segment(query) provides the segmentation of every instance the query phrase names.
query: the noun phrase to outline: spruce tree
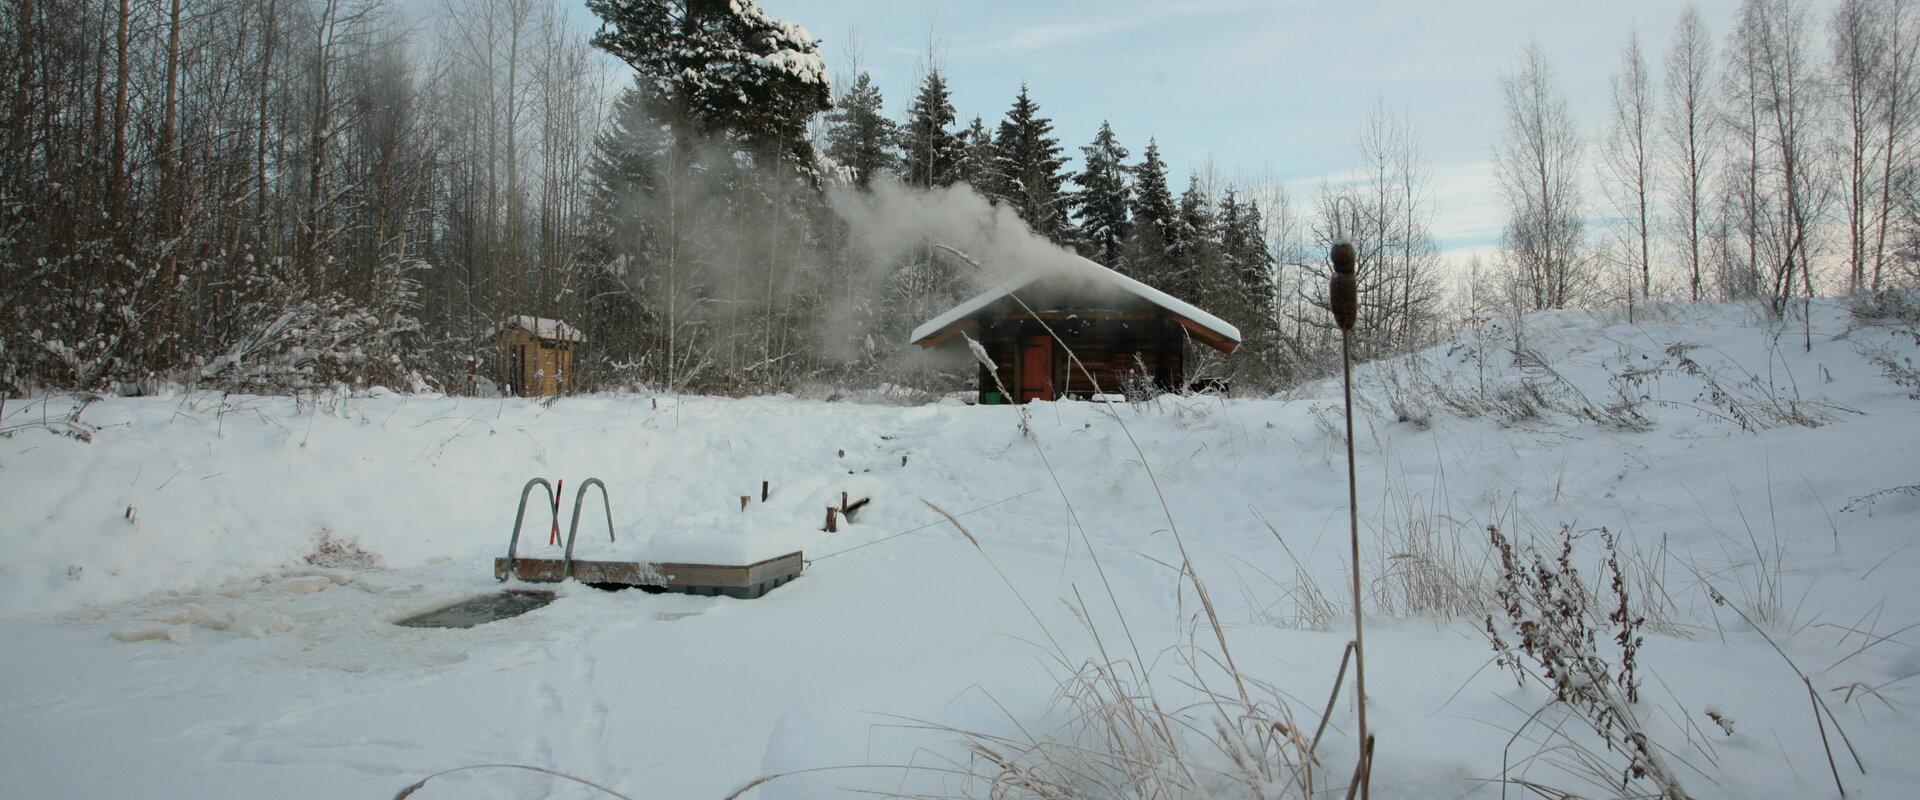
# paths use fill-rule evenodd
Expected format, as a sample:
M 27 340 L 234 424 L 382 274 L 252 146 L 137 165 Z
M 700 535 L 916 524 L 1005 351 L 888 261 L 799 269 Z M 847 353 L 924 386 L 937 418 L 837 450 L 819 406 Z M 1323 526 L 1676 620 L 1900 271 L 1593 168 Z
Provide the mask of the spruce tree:
M 1129 153 L 1118 141 L 1108 122 L 1103 122 L 1092 143 L 1081 148 L 1084 169 L 1072 179 L 1080 188 L 1071 198 L 1079 218 L 1080 239 L 1086 243 L 1091 258 L 1112 267 L 1119 267 L 1123 261 L 1126 242 L 1130 231 L 1128 169 L 1124 163 Z
M 1212 199 L 1200 183 L 1198 176 L 1190 175 L 1189 185 L 1180 198 L 1179 215 L 1169 247 L 1173 269 L 1168 289 L 1177 296 L 1197 302 L 1204 302 L 1204 297 L 1215 280 L 1215 267 L 1218 260 L 1218 241 L 1217 220 Z
M 959 155 L 955 170 L 955 180 L 976 187 L 982 186 L 991 165 L 993 157 L 993 139 L 991 130 L 986 127 L 980 117 L 976 115 L 967 128 L 958 134 L 958 149 Z
M 1263 353 L 1276 328 L 1276 311 L 1274 258 L 1267 245 L 1265 223 L 1258 203 L 1249 201 L 1242 208 L 1235 225 L 1234 239 L 1236 246 L 1230 256 L 1236 276 L 1245 322 L 1240 324 L 1244 338 L 1257 345 L 1256 350 Z
M 936 68 L 926 76 L 899 132 L 901 149 L 903 153 L 902 176 L 907 184 L 927 188 L 950 185 L 955 178 L 955 167 L 959 154 L 958 141 L 950 129 L 956 118 L 945 79 Z
M 664 338 L 665 283 L 659 276 L 666 221 L 661 218 L 659 198 L 665 184 L 673 143 L 659 120 L 660 108 L 651 83 L 639 77 L 614 100 L 605 129 L 596 137 L 590 170 L 592 191 L 586 255 L 593 268 L 585 272 L 583 292 L 589 297 L 587 316 L 581 323 L 605 363 L 656 363 L 654 350 Z M 651 373 L 640 376 L 644 380 L 658 380 L 664 375 Z
M 1171 251 L 1179 222 L 1178 209 L 1168 186 L 1166 164 L 1161 160 L 1156 140 L 1150 139 L 1141 163 L 1132 169 L 1134 177 L 1131 204 L 1131 226 L 1125 272 L 1157 288 L 1168 290 L 1177 268 Z
M 1221 198 L 1216 219 L 1215 261 L 1205 276 L 1200 294 L 1193 299 L 1238 327 L 1244 320 L 1238 268 L 1237 257 L 1245 251 L 1245 209 L 1233 187 L 1229 186 Z
M 1265 224 L 1257 201 L 1236 201 L 1231 193 L 1222 203 L 1221 228 L 1223 277 L 1221 289 L 1231 295 L 1218 299 L 1219 313 L 1240 330 L 1244 341 L 1229 368 L 1237 383 L 1267 385 L 1274 380 L 1279 369 L 1276 359 L 1279 350 L 1274 260 L 1267 246 Z M 1225 211 L 1231 203 L 1232 213 Z
M 838 109 L 828 115 L 829 128 L 826 137 L 826 150 L 841 166 L 847 169 L 854 184 L 865 189 L 874 177 L 892 169 L 898 161 L 895 149 L 898 125 L 882 113 L 883 99 L 879 88 L 873 84 L 868 73 L 862 70 L 841 98 Z
M 1067 161 L 1057 138 L 1052 136 L 1052 121 L 1039 115 L 1039 108 L 1030 96 L 1025 83 L 994 137 L 994 158 L 987 180 L 986 193 L 991 199 L 1008 204 L 1037 233 L 1058 244 L 1070 244 L 1073 238 L 1066 214 L 1068 199 L 1062 185 L 1072 176 L 1063 169 Z
M 1212 281 L 1202 289 L 1205 296 L 1198 299 L 1210 304 L 1211 309 L 1248 334 L 1270 316 L 1272 308 L 1272 258 L 1266 247 L 1264 228 L 1257 203 L 1241 201 L 1231 187 L 1220 202 L 1218 222 L 1217 268 Z

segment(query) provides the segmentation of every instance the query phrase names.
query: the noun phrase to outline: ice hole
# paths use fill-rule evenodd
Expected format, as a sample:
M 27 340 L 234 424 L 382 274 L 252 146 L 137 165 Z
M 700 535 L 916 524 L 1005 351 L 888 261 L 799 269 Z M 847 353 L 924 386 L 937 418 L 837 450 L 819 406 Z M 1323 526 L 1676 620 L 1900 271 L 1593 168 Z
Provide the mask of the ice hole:
M 552 592 L 515 589 L 479 596 L 454 605 L 418 614 L 399 620 L 395 624 L 406 627 L 429 628 L 471 628 L 481 624 L 514 617 L 542 607 L 552 602 L 555 596 Z

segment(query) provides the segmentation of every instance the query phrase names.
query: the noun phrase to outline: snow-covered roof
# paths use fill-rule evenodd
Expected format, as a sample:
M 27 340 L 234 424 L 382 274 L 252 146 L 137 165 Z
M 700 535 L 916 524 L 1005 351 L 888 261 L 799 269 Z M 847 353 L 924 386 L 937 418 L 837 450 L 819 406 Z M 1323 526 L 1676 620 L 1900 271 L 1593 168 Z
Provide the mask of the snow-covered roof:
M 1100 264 L 1079 256 L 1073 256 L 1054 269 L 1038 271 L 1020 278 L 1004 282 L 995 288 L 982 293 L 919 326 L 911 334 L 909 342 L 919 344 L 962 322 L 991 304 L 1043 279 L 1060 276 L 1089 278 L 1102 282 L 1147 301 L 1169 312 L 1191 330 L 1212 334 L 1230 343 L 1220 349 L 1229 350 L 1241 341 L 1241 335 L 1236 327 L 1205 311 Z
M 585 336 L 580 330 L 563 321 L 524 315 L 518 315 L 509 318 L 502 326 L 502 330 L 515 327 L 529 332 L 542 339 L 576 342 L 585 342 Z

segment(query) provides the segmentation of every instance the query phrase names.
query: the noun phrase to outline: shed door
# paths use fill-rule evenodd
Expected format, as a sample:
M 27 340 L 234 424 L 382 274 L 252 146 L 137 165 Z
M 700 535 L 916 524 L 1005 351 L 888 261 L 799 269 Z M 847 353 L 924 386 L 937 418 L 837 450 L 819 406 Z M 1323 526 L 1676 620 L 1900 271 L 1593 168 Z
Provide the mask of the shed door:
M 1055 399 L 1053 381 L 1053 339 L 1047 335 L 1038 335 L 1031 338 L 1022 346 L 1019 402 L 1025 403 L 1035 399 L 1048 400 Z

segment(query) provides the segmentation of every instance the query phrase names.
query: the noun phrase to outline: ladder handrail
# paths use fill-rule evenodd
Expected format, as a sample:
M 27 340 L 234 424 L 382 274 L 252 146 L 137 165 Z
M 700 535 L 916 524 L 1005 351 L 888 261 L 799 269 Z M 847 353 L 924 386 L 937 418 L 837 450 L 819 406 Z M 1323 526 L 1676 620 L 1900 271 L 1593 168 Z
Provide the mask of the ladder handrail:
M 604 482 L 597 478 L 589 478 L 578 487 L 567 539 L 563 564 L 563 579 L 572 578 L 573 549 L 585 493 L 589 486 L 598 486 L 601 492 L 608 528 L 610 542 L 616 541 L 613 523 L 611 519 L 610 502 Z
M 543 478 L 535 477 L 524 486 L 520 499 L 507 554 L 505 573 L 498 579 L 503 582 L 513 577 L 516 559 L 517 541 L 520 534 L 526 508 L 525 504 L 535 484 L 544 487 L 549 495 L 548 507 L 554 509 L 554 521 L 557 525 L 557 509 L 558 499 L 551 484 Z M 571 537 L 568 544 L 571 550 Z M 575 517 L 577 523 L 577 507 Z

